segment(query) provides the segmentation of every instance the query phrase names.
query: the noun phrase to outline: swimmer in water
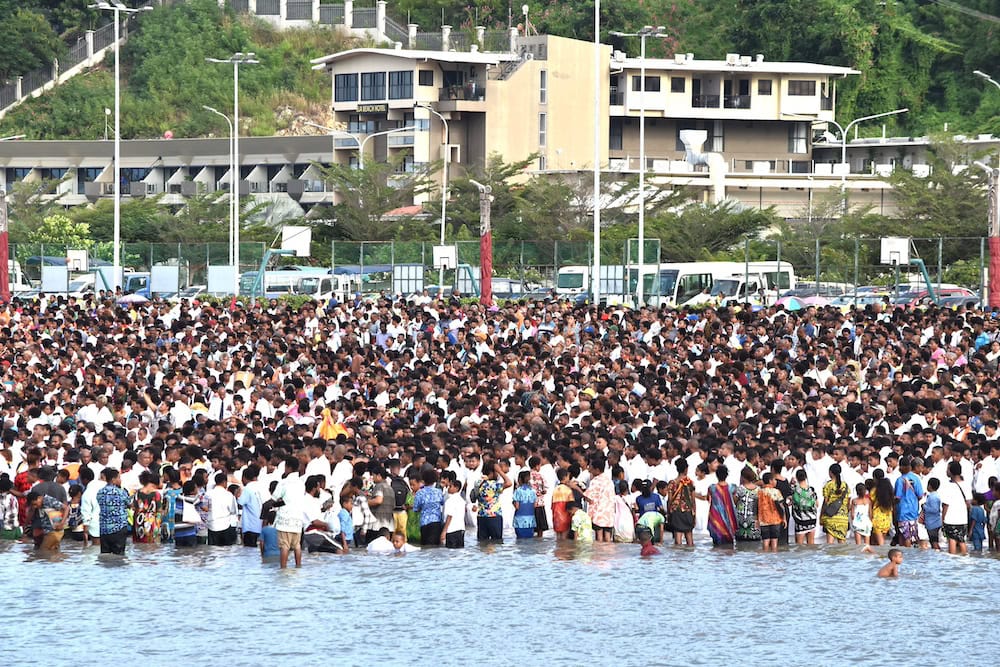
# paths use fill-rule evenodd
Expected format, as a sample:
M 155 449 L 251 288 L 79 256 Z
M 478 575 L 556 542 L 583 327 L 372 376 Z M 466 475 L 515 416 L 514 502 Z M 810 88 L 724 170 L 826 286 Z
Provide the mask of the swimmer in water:
M 888 553 L 889 562 L 878 571 L 877 576 L 881 578 L 897 578 L 899 575 L 899 566 L 903 561 L 903 552 L 899 549 L 890 549 Z

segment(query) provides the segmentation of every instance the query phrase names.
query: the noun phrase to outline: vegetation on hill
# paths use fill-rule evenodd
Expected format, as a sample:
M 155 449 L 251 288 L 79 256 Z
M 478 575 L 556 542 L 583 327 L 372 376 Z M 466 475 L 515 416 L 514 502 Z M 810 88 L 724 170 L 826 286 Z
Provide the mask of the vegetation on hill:
M 973 13 L 1000 13 L 995 0 L 961 0 L 963 4 L 910 0 L 602 0 L 602 39 L 632 54 L 638 51 L 637 40 L 610 36 L 611 30 L 634 30 L 643 25 L 664 25 L 670 37 L 648 43 L 651 57 L 689 51 L 700 58 L 721 58 L 727 53 L 762 54 L 769 60 L 809 61 L 854 67 L 862 74 L 838 82 L 838 114 L 841 120 L 906 107 L 910 113 L 885 120 L 893 133 L 918 134 L 941 131 L 947 122 L 949 132 L 1000 132 L 1000 92 L 971 73 L 977 69 L 1000 76 L 1000 44 L 994 39 L 1000 24 Z M 169 130 L 177 137 L 225 133 L 224 121 L 200 109 L 205 104 L 224 110 L 231 106 L 231 68 L 205 63 L 205 57 L 223 57 L 240 50 L 255 50 L 263 63 L 241 70 L 241 111 L 250 134 L 265 135 L 281 129 L 274 110 L 283 106 L 323 117 L 329 93 L 327 77 L 310 69 L 308 59 L 348 47 L 348 39 L 325 27 L 279 33 L 262 22 L 219 8 L 216 0 L 190 0 L 146 14 L 122 53 L 128 78 L 123 97 L 123 137 L 152 137 Z M 50 62 L 65 48 L 59 38 L 93 27 L 99 16 L 71 0 L 0 0 L 0 77 L 16 75 Z M 38 138 L 95 138 L 104 134 L 103 107 L 110 106 L 112 83 L 105 68 L 77 78 L 4 118 L 0 131 Z M 389 7 L 393 14 L 419 24 L 424 31 L 437 30 L 443 19 L 460 31 L 470 31 L 477 23 L 493 29 L 526 22 L 518 4 L 502 0 L 395 0 Z M 593 1 L 527 0 L 529 29 L 588 40 L 593 38 Z M 867 124 L 860 131 L 880 132 L 879 124 Z
M 280 32 L 259 21 L 220 9 L 216 0 L 192 0 L 148 13 L 121 51 L 123 75 L 121 130 L 123 138 L 151 138 L 170 130 L 175 137 L 228 136 L 228 127 L 223 119 L 202 109 L 203 104 L 231 113 L 233 92 L 231 65 L 207 63 L 207 57 L 226 58 L 238 51 L 255 51 L 260 64 L 240 67 L 240 111 L 244 134 L 266 136 L 281 130 L 275 111 L 286 106 L 322 118 L 329 103 L 330 85 L 328 75 L 311 70 L 310 59 L 347 48 L 354 42 L 335 31 L 319 28 Z M 113 65 L 110 54 L 105 66 L 69 80 L 52 92 L 23 104 L 0 120 L 0 134 L 25 134 L 30 139 L 96 139 L 105 135 L 105 107 L 113 106 Z

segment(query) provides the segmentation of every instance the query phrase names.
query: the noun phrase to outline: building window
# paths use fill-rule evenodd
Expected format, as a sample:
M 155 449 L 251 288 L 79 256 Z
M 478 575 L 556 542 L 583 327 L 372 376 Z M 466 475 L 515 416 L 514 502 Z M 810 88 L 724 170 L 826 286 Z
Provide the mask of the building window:
M 683 77 L 671 77 L 671 93 L 684 93 L 685 89 L 686 79 Z
M 397 123 L 397 127 L 401 128 L 406 127 L 413 127 L 415 131 L 429 131 L 430 127 L 430 120 L 425 118 L 415 118 L 413 113 L 405 113 L 403 121 Z
M 645 92 L 660 92 L 661 89 L 660 84 L 661 84 L 659 76 L 645 76 Z M 632 76 L 632 90 L 635 92 L 642 92 L 641 84 L 642 85 L 640 76 Z
M 546 156 L 540 156 L 538 162 L 538 169 L 541 171 L 545 171 L 547 168 L 547 161 L 545 157 Z
M 547 119 L 545 113 L 540 113 L 538 119 L 538 128 L 539 126 L 538 139 L 539 139 L 538 143 L 540 147 L 544 147 L 546 144 L 546 123 Z
M 788 94 L 791 96 L 816 96 L 816 82 L 808 80 L 789 80 L 788 85 Z
M 348 165 L 350 169 L 360 169 L 360 163 L 359 159 L 357 155 L 351 155 L 348 161 Z
M 795 122 L 789 126 L 789 131 L 788 152 L 795 154 L 803 154 L 807 153 L 808 143 L 808 134 L 809 124 L 805 122 Z
M 547 104 L 547 70 L 540 70 L 539 77 L 539 100 L 541 104 Z
M 358 100 L 358 74 L 337 74 L 334 78 L 334 96 L 335 102 L 350 102 Z
M 623 146 L 623 119 L 619 117 L 611 117 L 609 123 L 609 150 L 622 150 Z
M 376 122 L 372 120 L 362 120 L 359 115 L 350 115 L 348 123 L 348 132 L 351 134 L 360 134 L 365 135 L 374 133 L 376 130 Z
M 413 71 L 395 71 L 389 73 L 389 99 L 408 99 L 413 97 Z
M 772 80 L 768 79 L 762 79 L 758 81 L 758 95 L 766 95 L 768 96 L 772 94 Z
M 361 73 L 361 101 L 386 100 L 386 76 L 384 72 Z
M 430 87 L 434 85 L 434 72 L 431 70 L 418 70 L 418 84 L 421 86 L 425 86 Z
M 709 123 L 707 128 L 708 132 L 708 138 L 706 144 L 706 149 L 711 152 L 715 152 L 720 153 L 724 151 L 724 138 L 723 121 L 717 120 Z

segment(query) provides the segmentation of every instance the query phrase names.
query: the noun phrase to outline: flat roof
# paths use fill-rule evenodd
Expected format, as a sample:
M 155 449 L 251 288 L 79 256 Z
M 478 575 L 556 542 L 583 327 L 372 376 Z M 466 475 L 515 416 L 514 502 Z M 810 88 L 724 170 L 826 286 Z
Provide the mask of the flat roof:
M 475 64 L 488 64 L 495 65 L 501 62 L 519 60 L 520 56 L 510 53 L 470 52 L 427 50 L 374 48 L 357 48 L 325 56 L 311 60 L 314 70 L 327 69 L 332 63 L 365 55 L 376 55 L 393 57 L 409 60 L 429 60 L 452 63 Z
M 747 72 L 756 73 L 846 76 L 861 73 L 853 68 L 802 62 L 757 60 L 753 59 L 747 64 L 731 64 L 723 60 L 713 60 L 685 59 L 683 63 L 673 59 L 660 59 L 646 58 L 646 68 L 655 70 L 733 73 Z M 627 69 L 640 69 L 643 59 L 628 57 L 619 62 Z

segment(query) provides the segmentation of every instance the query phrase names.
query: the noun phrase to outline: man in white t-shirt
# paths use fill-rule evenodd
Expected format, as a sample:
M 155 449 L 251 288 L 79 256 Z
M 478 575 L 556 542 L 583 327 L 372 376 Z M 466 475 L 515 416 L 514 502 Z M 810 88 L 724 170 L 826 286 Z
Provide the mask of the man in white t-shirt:
M 442 543 L 448 548 L 464 548 L 466 502 L 461 493 L 461 484 L 457 481 L 449 481 L 448 490 L 449 494 L 444 505 L 444 525 L 442 531 Z
M 274 526 L 278 534 L 279 560 L 281 569 L 286 568 L 290 552 L 294 552 L 296 567 L 301 567 L 302 556 L 301 547 L 301 536 L 304 510 L 303 503 L 304 491 L 303 482 L 298 473 L 299 461 L 293 455 L 285 459 L 285 476 L 279 483 L 272 497 L 278 507 Z
M 949 553 L 967 555 L 967 547 L 966 543 L 969 519 L 969 502 L 971 498 L 971 485 L 963 479 L 961 475 L 962 467 L 960 462 L 953 461 L 948 464 L 949 481 L 942 484 L 939 494 L 942 508 L 943 531 L 948 540 Z

